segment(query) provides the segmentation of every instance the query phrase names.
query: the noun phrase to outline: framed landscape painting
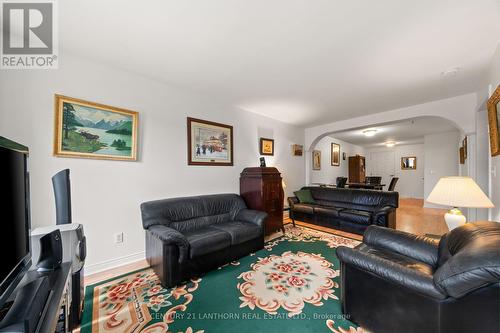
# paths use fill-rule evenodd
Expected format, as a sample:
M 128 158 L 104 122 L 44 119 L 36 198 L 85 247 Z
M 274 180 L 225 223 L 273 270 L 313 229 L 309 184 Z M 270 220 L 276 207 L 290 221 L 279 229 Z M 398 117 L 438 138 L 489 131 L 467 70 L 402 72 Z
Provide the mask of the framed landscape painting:
M 224 166 L 233 166 L 233 127 L 229 125 L 198 119 L 187 117 L 188 149 L 188 165 Z
M 54 155 L 61 157 L 72 157 L 137 161 L 137 137 L 138 113 L 132 111 L 55 94 L 55 124 L 54 147 Z

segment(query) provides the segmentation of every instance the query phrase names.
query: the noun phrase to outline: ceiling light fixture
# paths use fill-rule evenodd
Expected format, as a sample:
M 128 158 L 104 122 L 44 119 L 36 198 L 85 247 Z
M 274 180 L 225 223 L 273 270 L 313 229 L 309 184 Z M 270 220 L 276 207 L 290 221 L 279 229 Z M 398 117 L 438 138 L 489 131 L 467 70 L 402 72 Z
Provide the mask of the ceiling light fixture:
M 453 67 L 455 68 L 451 68 L 442 72 L 441 75 L 447 77 L 451 77 L 456 76 L 461 69 L 460 67 Z
M 369 129 L 362 131 L 363 134 L 368 137 L 373 137 L 377 132 L 377 130 L 375 129 Z
M 385 143 L 386 147 L 391 148 L 395 146 L 396 144 L 396 142 L 394 141 L 388 141 Z

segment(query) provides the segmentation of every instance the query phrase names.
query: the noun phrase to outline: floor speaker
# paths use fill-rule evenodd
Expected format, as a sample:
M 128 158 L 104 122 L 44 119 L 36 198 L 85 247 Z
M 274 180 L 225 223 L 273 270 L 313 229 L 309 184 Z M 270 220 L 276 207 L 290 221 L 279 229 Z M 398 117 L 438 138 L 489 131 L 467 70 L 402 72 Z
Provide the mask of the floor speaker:
M 56 224 L 59 225 L 64 224 L 68 224 L 72 223 L 71 200 L 70 172 L 68 168 L 59 172 L 52 177 L 52 181 L 54 190 L 56 209 Z

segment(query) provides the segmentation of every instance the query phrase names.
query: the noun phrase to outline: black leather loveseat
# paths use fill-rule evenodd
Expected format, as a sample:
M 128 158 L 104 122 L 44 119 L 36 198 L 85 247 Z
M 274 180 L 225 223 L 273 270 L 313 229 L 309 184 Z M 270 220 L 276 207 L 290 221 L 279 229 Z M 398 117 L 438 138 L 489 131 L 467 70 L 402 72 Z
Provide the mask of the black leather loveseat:
M 371 190 L 339 188 L 309 187 L 305 187 L 301 190 L 309 190 L 315 203 L 300 203 L 297 197 L 289 197 L 288 201 L 290 209 L 290 217 L 294 224 L 296 220 L 325 226 L 359 234 L 362 234 L 369 225 L 377 225 L 386 227 L 395 228 L 396 222 L 396 209 L 398 206 L 399 197 L 398 192 L 376 191 Z
M 212 195 L 169 199 L 147 202 L 141 205 L 143 227 L 146 231 L 146 256 L 149 263 L 159 277 L 164 287 L 172 287 L 191 278 L 256 251 L 262 249 L 264 245 L 264 220 L 268 217 L 266 213 L 247 209 L 246 205 L 241 197 L 235 194 Z
M 466 224 L 447 233 L 439 240 L 380 227 L 372 226 L 366 230 L 362 244 L 353 249 L 345 247 L 337 247 L 337 255 L 341 262 L 342 311 L 348 315 L 350 320 L 373 332 L 404 332 L 473 333 L 471 332 L 494 333 L 500 332 L 500 223 L 492 222 L 478 222 Z

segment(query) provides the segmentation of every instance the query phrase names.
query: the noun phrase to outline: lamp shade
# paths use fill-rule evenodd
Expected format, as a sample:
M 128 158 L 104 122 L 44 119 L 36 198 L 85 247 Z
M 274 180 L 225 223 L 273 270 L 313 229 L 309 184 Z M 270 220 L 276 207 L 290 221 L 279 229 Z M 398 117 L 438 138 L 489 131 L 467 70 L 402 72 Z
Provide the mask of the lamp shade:
M 427 199 L 428 202 L 436 204 L 456 207 L 475 208 L 490 208 L 495 207 L 491 201 L 484 193 L 471 177 L 443 177 L 438 182 L 433 189 Z

